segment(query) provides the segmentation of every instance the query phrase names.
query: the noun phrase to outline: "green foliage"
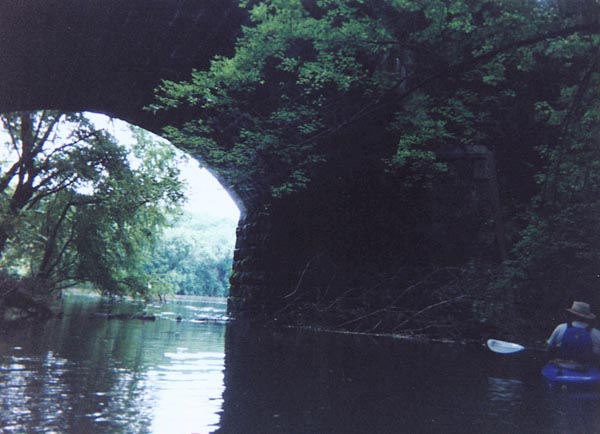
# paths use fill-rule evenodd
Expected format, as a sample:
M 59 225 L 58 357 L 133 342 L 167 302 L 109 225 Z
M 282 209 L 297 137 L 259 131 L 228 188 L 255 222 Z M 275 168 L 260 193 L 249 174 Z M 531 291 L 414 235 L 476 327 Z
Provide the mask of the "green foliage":
M 174 151 L 136 129 L 137 142 L 133 147 L 134 155 L 105 131 L 97 131 L 82 114 L 15 113 L 3 117 L 4 125 L 11 134 L 10 146 L 17 154 L 16 162 L 1 174 L 5 184 L 0 225 L 7 244 L 3 245 L 1 267 L 14 269 L 38 282 L 37 286 L 51 292 L 83 282 L 91 283 L 102 292 L 113 295 L 150 295 L 148 284 L 153 278 L 144 267 L 151 261 L 154 245 L 169 216 L 176 212 L 182 199 L 182 187 L 174 161 Z
M 376 97 L 379 91 L 371 78 L 368 63 L 374 62 L 382 48 L 376 41 L 388 37 L 384 28 L 377 26 L 375 21 L 362 13 L 360 3 L 317 1 L 318 14 L 312 14 L 300 0 L 262 2 L 250 8 L 251 26 L 244 28 L 244 35 L 238 42 L 235 55 L 230 58 L 216 57 L 207 71 L 194 71 L 189 82 L 164 82 L 157 94 L 159 103 L 155 108 L 168 109 L 185 105 L 193 107 L 199 115 L 180 128 L 169 127 L 165 133 L 175 144 L 198 154 L 240 189 L 247 187 L 249 178 L 262 179 L 275 197 L 304 186 L 309 180 L 312 169 L 326 158 L 319 144 L 322 134 L 340 128 L 354 116 L 352 109 L 365 100 L 360 94 Z M 350 107 L 346 96 L 358 91 L 358 99 Z M 357 62 L 358 56 L 366 56 L 367 62 Z
M 231 273 L 236 221 L 218 219 L 186 213 L 174 223 L 173 227 L 169 228 L 158 242 L 155 251 L 152 263 L 147 267 L 150 273 L 158 276 L 169 288 L 170 292 L 178 294 L 212 296 L 227 296 L 229 289 L 229 277 Z
M 428 1 L 394 0 L 365 1 L 353 0 L 326 0 L 306 3 L 299 0 L 264 0 L 259 2 L 240 2 L 248 10 L 250 21 L 237 43 L 232 57 L 216 56 L 207 70 L 193 71 L 189 80 L 180 82 L 165 81 L 157 91 L 157 102 L 151 110 L 171 110 L 187 106 L 195 116 L 165 130 L 166 134 L 176 145 L 199 155 L 242 193 L 254 185 L 265 185 L 274 196 L 280 196 L 306 186 L 317 168 L 330 158 L 330 148 L 337 134 L 349 126 L 377 116 L 380 131 L 389 130 L 397 141 L 397 150 L 391 149 L 386 159 L 394 169 L 416 164 L 415 173 L 443 169 L 436 161 L 439 151 L 464 148 L 474 144 L 493 143 L 505 115 L 528 90 L 526 73 L 537 76 L 550 66 L 545 62 L 550 52 L 565 59 L 578 57 L 587 51 L 583 46 L 573 53 L 562 46 L 561 40 L 586 39 L 596 27 L 569 9 L 550 2 L 511 0 Z
M 596 277 L 600 268 L 600 219 L 600 148 L 597 143 L 600 132 L 600 73 L 598 66 L 599 39 L 597 35 L 571 35 L 556 39 L 544 46 L 545 64 L 554 66 L 552 72 L 555 79 L 553 97 L 535 102 L 535 124 L 531 127 L 542 132 L 536 150 L 542 163 L 536 177 L 539 189 L 531 201 L 524 216 L 516 216 L 526 223 L 512 252 L 512 260 L 503 267 L 500 281 L 495 282 L 501 291 L 515 291 L 515 303 L 522 306 L 537 304 L 540 312 L 555 311 L 577 298 L 585 299 L 596 305 L 600 303 Z
M 516 303 L 544 298 L 577 270 L 600 269 L 596 261 L 597 241 L 596 215 L 600 161 L 598 142 L 599 99 L 598 65 L 600 4 L 592 0 L 574 2 L 525 0 L 319 0 L 307 3 L 299 0 L 242 1 L 251 18 L 230 57 L 216 56 L 207 70 L 192 72 L 189 80 L 178 82 L 165 81 L 157 91 L 157 101 L 152 110 L 182 110 L 192 115 L 165 131 L 176 145 L 201 156 L 241 194 L 256 186 L 265 186 L 272 196 L 283 196 L 306 186 L 320 167 L 351 152 L 357 132 L 376 139 L 366 143 L 377 143 L 377 157 L 387 162 L 387 170 L 400 172 L 406 186 L 427 184 L 434 176 L 444 176 L 444 157 L 485 145 L 496 156 L 503 204 L 496 217 L 509 216 L 513 237 L 513 257 L 490 285 L 499 291 L 517 292 Z M 511 179 L 510 166 L 535 167 L 544 167 L 535 176 L 536 183 L 528 179 Z M 546 269 L 542 282 L 554 279 L 555 285 L 530 285 Z

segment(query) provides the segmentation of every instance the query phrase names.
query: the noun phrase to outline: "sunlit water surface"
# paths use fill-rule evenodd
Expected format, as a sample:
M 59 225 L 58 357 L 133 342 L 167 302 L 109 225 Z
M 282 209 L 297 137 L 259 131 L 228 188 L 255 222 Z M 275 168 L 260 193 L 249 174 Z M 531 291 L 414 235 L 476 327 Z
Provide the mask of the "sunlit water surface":
M 162 305 L 144 306 L 131 302 L 111 303 L 92 296 L 74 295 L 63 301 L 64 317 L 41 324 L 22 323 L 0 330 L 0 433 L 42 433 L 277 434 L 439 434 L 600 434 L 600 393 L 595 390 L 553 390 L 539 376 L 544 361 L 537 352 L 503 356 L 487 352 L 481 347 L 413 342 L 395 339 L 349 336 L 292 329 L 266 329 L 237 322 L 225 323 L 225 300 L 177 299 Z M 156 314 L 156 321 L 107 319 L 95 313 L 142 313 Z
M 192 298 L 175 300 L 163 305 L 144 306 L 131 302 L 111 302 L 92 296 L 72 295 L 64 303 L 64 318 L 40 324 L 16 325 L 2 331 L 0 338 L 0 426 L 3 433 L 176 433 L 209 432 L 217 426 L 222 405 L 224 358 L 225 300 Z M 156 314 L 156 321 L 109 319 L 100 314 L 114 313 Z

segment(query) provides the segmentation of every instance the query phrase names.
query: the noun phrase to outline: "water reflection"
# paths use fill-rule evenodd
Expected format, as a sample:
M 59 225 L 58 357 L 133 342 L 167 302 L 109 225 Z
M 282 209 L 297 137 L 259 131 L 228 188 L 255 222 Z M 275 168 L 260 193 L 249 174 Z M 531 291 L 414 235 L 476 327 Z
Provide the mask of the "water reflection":
M 496 377 L 488 377 L 487 404 L 486 417 L 497 419 L 498 427 L 503 427 L 507 430 L 518 430 L 519 423 L 514 419 L 520 417 L 518 410 L 522 405 L 523 401 L 523 382 L 519 379 Z
M 596 390 L 571 390 L 551 389 L 547 396 L 547 403 L 550 410 L 548 414 L 556 433 L 600 433 L 600 392 Z
M 539 375 L 543 361 L 526 354 L 508 358 L 464 346 L 400 341 L 394 339 L 347 336 L 290 329 L 266 329 L 241 323 L 222 324 L 225 305 L 184 300 L 161 306 L 117 305 L 93 298 L 77 298 L 69 302 L 64 319 L 30 326 L 18 325 L 0 332 L 0 433 L 34 433 L 281 434 L 457 434 L 474 433 L 497 434 L 600 434 L 600 394 L 596 391 L 550 390 Z M 93 317 L 92 312 L 125 309 L 137 313 L 145 308 L 157 316 L 156 321 L 124 321 Z
M 488 400 L 493 403 L 496 402 L 506 402 L 512 404 L 520 403 L 522 392 L 523 384 L 521 380 L 502 378 L 488 377 Z
M 599 415 L 600 397 L 592 395 L 583 410 L 570 408 L 577 395 L 563 394 L 564 403 L 549 393 L 539 374 L 539 360 L 532 358 L 502 359 L 481 349 L 400 341 L 385 338 L 377 339 L 288 330 L 274 332 L 234 326 L 228 329 L 226 345 L 224 408 L 217 434 L 413 434 L 457 434 L 474 433 L 497 434 L 553 434 L 600 433 Z
M 178 303 L 166 307 L 164 316 L 158 307 L 154 307 L 159 319 L 155 321 L 120 321 L 94 317 L 92 312 L 123 309 L 118 313 L 138 311 L 141 307 L 133 304 L 108 305 L 102 300 L 76 297 L 67 305 L 64 319 L 26 327 L 16 325 L 0 333 L 0 432 L 117 433 L 132 433 L 209 432 L 217 424 L 222 403 L 225 325 L 220 323 L 198 324 L 189 314 L 191 305 Z M 214 313 L 215 318 L 222 318 L 226 306 L 222 303 L 206 305 L 196 303 L 194 312 Z M 180 323 L 174 319 L 178 316 L 185 318 Z
M 168 433 L 176 429 L 176 432 L 185 433 L 197 432 L 201 429 L 213 428 L 218 425 L 222 403 L 224 354 L 215 352 L 189 352 L 187 348 L 178 348 L 176 353 L 166 353 L 167 363 L 149 371 L 147 375 L 154 385 L 155 399 L 153 406 L 154 417 L 151 428 L 152 433 Z M 174 413 L 173 408 L 181 410 Z
M 64 396 L 68 394 L 67 386 L 63 383 L 62 378 L 67 370 L 67 361 L 54 356 L 53 352 L 49 352 L 40 360 L 28 357 L 12 356 L 7 363 L 0 365 L 0 378 L 7 378 L 2 383 L 3 432 L 22 432 L 22 426 L 28 426 L 27 422 L 36 420 L 41 422 L 39 426 L 45 431 L 50 430 L 56 430 L 65 422 L 65 413 Z
M 480 370 L 472 369 L 477 362 L 466 357 L 464 348 L 441 347 L 437 352 L 435 346 L 395 341 L 391 339 L 372 339 L 289 330 L 276 333 L 232 327 L 228 330 L 227 341 L 224 409 L 218 434 L 323 433 L 331 434 L 446 433 L 485 432 L 477 425 L 481 415 L 482 392 L 485 388 L 485 378 Z

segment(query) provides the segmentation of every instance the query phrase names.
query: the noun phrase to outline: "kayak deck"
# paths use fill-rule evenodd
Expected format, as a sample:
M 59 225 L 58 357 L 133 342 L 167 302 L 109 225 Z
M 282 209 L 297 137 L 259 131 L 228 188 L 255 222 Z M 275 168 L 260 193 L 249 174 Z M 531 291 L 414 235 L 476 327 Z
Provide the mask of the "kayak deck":
M 542 368 L 542 375 L 549 381 L 553 383 L 562 384 L 600 385 L 600 369 L 593 367 L 585 367 L 572 363 L 564 363 L 550 362 Z

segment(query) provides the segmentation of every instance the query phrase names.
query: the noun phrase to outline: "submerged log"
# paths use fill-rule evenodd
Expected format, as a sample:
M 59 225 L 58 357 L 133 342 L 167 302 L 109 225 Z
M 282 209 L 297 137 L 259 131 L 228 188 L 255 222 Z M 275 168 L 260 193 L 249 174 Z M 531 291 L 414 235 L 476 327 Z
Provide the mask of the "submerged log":
M 156 321 L 156 315 L 140 314 L 133 314 L 111 313 L 97 312 L 92 314 L 92 317 L 98 318 L 102 318 L 110 320 L 116 319 L 117 320 L 133 320 L 152 321 Z

